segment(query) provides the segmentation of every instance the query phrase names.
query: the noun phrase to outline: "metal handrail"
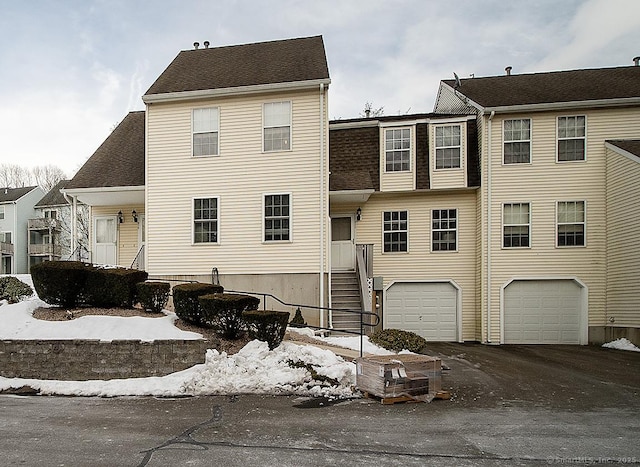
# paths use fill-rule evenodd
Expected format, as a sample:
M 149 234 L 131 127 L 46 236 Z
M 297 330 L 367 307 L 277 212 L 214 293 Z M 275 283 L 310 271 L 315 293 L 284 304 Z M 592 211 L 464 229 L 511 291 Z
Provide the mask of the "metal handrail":
M 141 245 L 139 249 L 130 266 L 130 268 L 134 268 L 134 264 L 136 266 L 135 269 L 140 269 L 139 264 L 140 266 L 139 262 L 142 254 L 144 254 L 145 244 Z

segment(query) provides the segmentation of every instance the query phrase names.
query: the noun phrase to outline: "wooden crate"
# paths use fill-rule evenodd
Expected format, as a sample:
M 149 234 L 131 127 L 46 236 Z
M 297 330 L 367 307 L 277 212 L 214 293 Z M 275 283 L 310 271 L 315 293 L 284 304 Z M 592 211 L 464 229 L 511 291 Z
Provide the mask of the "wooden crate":
M 361 391 L 383 399 L 426 394 L 435 394 L 441 391 L 442 366 L 439 358 L 422 355 L 403 354 L 399 355 L 369 356 L 356 359 L 356 385 Z

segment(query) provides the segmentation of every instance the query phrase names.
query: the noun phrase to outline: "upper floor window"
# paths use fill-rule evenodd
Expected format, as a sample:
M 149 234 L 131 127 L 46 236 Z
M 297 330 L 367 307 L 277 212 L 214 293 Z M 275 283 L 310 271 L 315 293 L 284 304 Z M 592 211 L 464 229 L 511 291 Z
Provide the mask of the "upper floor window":
M 504 164 L 531 163 L 531 119 L 512 119 L 503 121 L 503 137 L 504 145 L 503 158 Z
M 408 252 L 408 211 L 385 211 L 383 214 L 383 248 L 384 252 Z
M 389 172 L 410 171 L 411 138 L 411 130 L 408 128 L 396 128 L 385 130 L 385 171 Z
M 193 203 L 194 243 L 218 243 L 218 198 L 198 198 L 194 199 Z
M 437 126 L 435 129 L 435 169 L 449 169 L 461 167 L 461 129 L 460 125 L 449 125 L 447 126 Z
M 4 219 L 5 217 L 5 209 L 4 205 L 0 205 L 0 220 Z
M 0 232 L 0 242 L 2 243 L 6 243 L 11 244 L 12 242 L 12 237 L 11 232 Z
M 508 203 L 503 205 L 503 247 L 507 248 L 530 247 L 530 203 Z
M 432 210 L 432 251 L 457 251 L 457 209 L 440 209 L 438 210 Z
M 572 246 L 585 246 L 585 201 L 564 201 L 557 203 L 557 247 Z
M 263 148 L 265 152 L 289 150 L 291 147 L 291 102 L 285 101 L 283 102 L 277 102 L 265 103 L 263 106 Z
M 218 155 L 219 123 L 219 109 L 215 107 L 211 108 L 206 108 L 194 109 L 192 114 L 193 148 L 193 156 L 201 156 Z
M 273 194 L 264 196 L 264 241 L 268 242 L 273 241 L 289 241 L 291 237 L 290 232 L 290 219 L 291 215 L 290 196 L 289 194 Z
M 49 210 L 44 210 L 44 218 L 52 219 L 56 219 L 57 217 L 57 211 L 55 210 L 47 209 Z
M 568 116 L 566 117 L 558 117 L 557 125 L 558 139 L 557 146 L 558 156 L 558 161 L 585 161 L 586 133 L 586 116 Z

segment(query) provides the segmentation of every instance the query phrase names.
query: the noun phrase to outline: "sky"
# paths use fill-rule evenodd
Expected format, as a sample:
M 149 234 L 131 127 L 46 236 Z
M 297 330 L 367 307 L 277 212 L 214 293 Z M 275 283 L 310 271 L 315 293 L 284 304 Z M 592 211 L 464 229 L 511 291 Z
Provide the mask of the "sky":
M 318 35 L 323 35 L 332 84 L 329 91 L 330 119 L 361 117 L 366 102 L 388 115 L 431 112 L 440 80 L 452 78 L 454 71 L 460 78 L 502 75 L 506 66 L 513 66 L 512 74 L 586 68 L 629 66 L 640 53 L 639 0 L 279 0 L 35 0 L 28 2 L 0 1 L 0 164 L 17 164 L 26 168 L 55 164 L 71 178 L 129 111 L 145 109 L 140 98 L 180 51 L 193 48 L 193 43 L 208 40 L 212 47 Z

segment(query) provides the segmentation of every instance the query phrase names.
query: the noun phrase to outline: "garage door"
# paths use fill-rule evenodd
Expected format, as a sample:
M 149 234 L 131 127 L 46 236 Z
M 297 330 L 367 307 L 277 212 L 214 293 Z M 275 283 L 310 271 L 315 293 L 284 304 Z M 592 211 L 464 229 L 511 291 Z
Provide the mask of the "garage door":
M 457 341 L 457 290 L 450 282 L 395 282 L 386 291 L 384 328 L 394 328 L 414 332 L 423 337 L 428 341 Z
M 515 280 L 504 289 L 504 343 L 511 344 L 581 344 L 582 289 L 580 285 L 572 280 Z

